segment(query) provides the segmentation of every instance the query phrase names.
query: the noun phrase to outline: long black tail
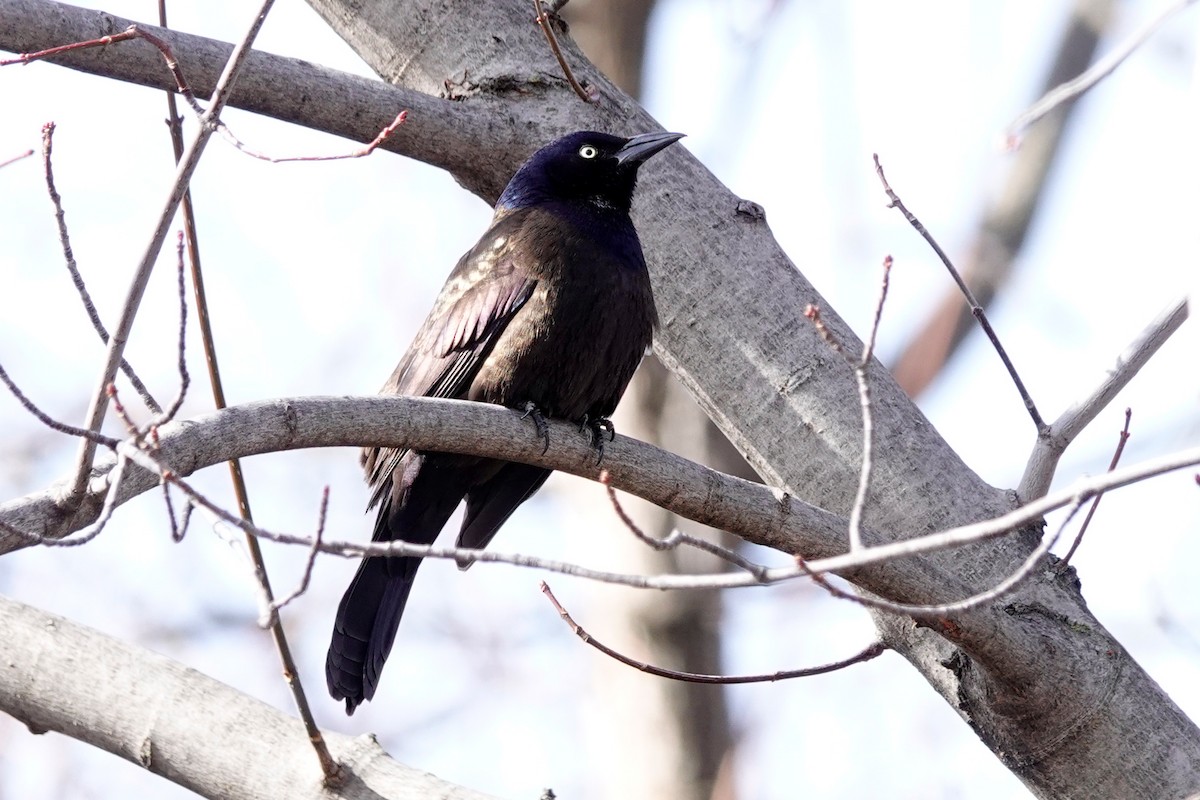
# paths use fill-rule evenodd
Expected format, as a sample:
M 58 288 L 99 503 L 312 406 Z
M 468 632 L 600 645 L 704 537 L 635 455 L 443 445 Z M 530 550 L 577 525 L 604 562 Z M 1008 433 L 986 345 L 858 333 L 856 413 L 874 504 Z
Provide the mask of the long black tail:
M 421 558 L 412 557 L 376 557 L 364 559 L 340 603 L 326 662 L 327 685 L 334 699 L 345 699 L 347 714 L 352 714 L 358 705 L 374 696 L 382 668 L 390 652 Z M 382 500 L 373 535 L 374 542 L 401 540 L 417 544 L 431 544 L 470 487 L 499 468 L 498 463 L 456 456 L 408 452 L 385 479 L 391 481 L 391 490 Z
M 357 706 L 374 695 L 384 663 L 391 649 L 399 623 L 421 558 L 368 558 L 363 561 L 339 605 L 326 662 L 326 675 L 329 690 L 334 699 L 345 699 L 347 714 L 352 714 Z

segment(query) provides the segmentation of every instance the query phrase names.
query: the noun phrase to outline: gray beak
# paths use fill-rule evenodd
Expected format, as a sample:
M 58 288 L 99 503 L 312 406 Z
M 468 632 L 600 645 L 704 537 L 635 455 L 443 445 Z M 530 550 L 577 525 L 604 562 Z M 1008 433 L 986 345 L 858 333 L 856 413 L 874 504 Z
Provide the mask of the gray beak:
M 632 137 L 627 142 L 616 154 L 617 163 L 623 166 L 627 164 L 638 165 L 685 136 L 685 134 L 664 132 L 642 134 Z

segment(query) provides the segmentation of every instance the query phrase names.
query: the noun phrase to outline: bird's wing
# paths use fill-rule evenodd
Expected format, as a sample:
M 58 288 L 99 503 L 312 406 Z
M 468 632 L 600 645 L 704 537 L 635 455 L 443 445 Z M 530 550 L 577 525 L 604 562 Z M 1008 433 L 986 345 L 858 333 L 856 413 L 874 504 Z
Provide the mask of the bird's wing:
M 499 335 L 532 295 L 538 281 L 521 267 L 514 248 L 508 246 L 508 233 L 514 221 L 506 220 L 493 226 L 474 248 L 461 258 L 411 345 L 382 389 L 380 393 L 449 398 L 463 398 Z M 389 477 L 404 454 L 403 450 L 391 448 L 365 448 L 363 454 L 363 466 L 373 493 L 368 508 L 374 507 L 388 490 Z

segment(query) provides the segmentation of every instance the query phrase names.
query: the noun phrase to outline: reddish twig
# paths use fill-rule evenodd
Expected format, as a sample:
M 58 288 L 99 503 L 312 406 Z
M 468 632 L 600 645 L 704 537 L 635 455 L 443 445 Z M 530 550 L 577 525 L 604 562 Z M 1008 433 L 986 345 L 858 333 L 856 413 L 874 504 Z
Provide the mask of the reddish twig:
M 1080 528 L 1068 551 L 1057 566 L 1057 570 L 1061 573 L 1067 569 L 1070 560 L 1081 543 L 1101 499 L 1105 493 L 1101 492 L 1095 496 Z M 1107 471 L 1112 472 L 1118 465 L 1127 441 L 1130 436 L 1131 408 L 1126 408 L 1124 414 L 1125 418 L 1123 427 L 1119 435 L 1118 442 Z
M 323 735 L 312 714 L 273 596 L 265 561 L 257 537 L 244 529 L 244 541 L 253 564 L 255 577 L 270 613 L 270 630 L 290 692 L 322 770 L 327 786 L 338 782 L 343 772 L 329 751 Z M 179 281 L 181 316 L 187 312 L 183 274 L 183 244 L 187 245 L 202 341 L 214 402 L 219 410 L 226 406 L 202 272 L 194 207 L 189 187 L 182 193 L 181 204 L 184 221 L 184 234 L 179 246 Z M 239 462 L 235 459 L 228 462 L 240 515 L 245 523 L 252 523 L 248 491 Z M 177 164 L 185 158 L 181 121 L 172 94 L 168 92 L 168 125 Z M 180 317 L 179 367 L 181 378 L 180 403 L 188 383 L 184 347 L 184 316 Z M 225 136 L 242 152 L 249 152 L 220 119 L 216 121 Z M 189 498 L 181 528 L 173 530 L 181 539 L 196 504 Z M 165 0 L 158 0 L 159 24 L 167 28 Z M 185 97 L 195 112 L 200 108 L 188 91 Z M 323 502 L 318 540 L 323 530 L 325 507 Z M 387 136 L 382 135 L 368 147 L 368 152 Z M 306 589 L 311 564 L 303 584 Z M 185 85 L 180 72 L 175 78 Z M 172 414 L 178 409 L 178 404 L 172 406 Z M 394 127 L 386 129 L 389 136 Z
M 562 52 L 552 27 L 551 21 L 541 0 L 533 0 L 538 23 L 542 30 L 569 84 L 579 97 L 589 104 L 597 104 L 599 95 L 594 87 L 585 87 L 576 79 Z
M 611 505 L 625 527 L 645 544 L 659 552 L 675 549 L 681 545 L 687 545 L 713 555 L 765 580 L 768 567 L 755 563 L 745 558 L 732 549 L 686 533 L 678 529 L 673 530 L 667 537 L 659 538 L 651 535 L 642 530 L 622 506 L 612 485 L 610 475 L 606 469 L 600 472 L 599 481 L 605 488 Z
M 73 285 L 98 336 L 105 345 L 109 342 L 109 334 L 101 319 L 79 270 L 71 245 L 61 197 L 57 190 L 53 169 L 53 138 L 56 128 L 55 122 L 47 122 L 42 129 L 42 144 L 43 170 L 49 196 L 55 210 L 55 217 L 65 264 L 71 277 Z M 161 413 L 160 406 L 127 360 L 122 358 L 120 362 L 120 368 L 148 408 L 155 413 Z
M 16 162 L 32 156 L 36 152 L 32 149 L 31 149 L 9 158 L 0 162 L 0 168 L 6 167 Z
M 582 641 L 610 657 L 626 665 L 655 676 L 684 682 L 708 684 L 741 684 L 770 682 L 825 674 L 873 659 L 889 649 L 884 643 L 876 641 L 854 656 L 840 661 L 808 668 L 780 671 L 770 674 L 727 676 L 691 673 L 663 668 L 635 660 L 607 646 L 593 637 L 575 621 L 554 595 L 547 583 L 543 581 L 540 585 L 542 591 L 568 626 Z
M 876 172 L 889 199 L 889 207 L 896 208 L 931 247 L 945 266 L 967 301 L 972 314 L 983 330 L 1001 359 L 1020 395 L 1026 408 L 1032 419 L 1039 434 L 1044 433 L 1047 427 L 1016 369 L 987 318 L 986 313 L 946 253 L 924 226 L 907 208 L 887 181 L 878 154 L 873 154 Z
M 27 64 L 45 58 L 76 50 L 104 46 L 114 43 L 128 40 L 139 37 L 140 33 L 135 30 L 135 26 L 131 26 L 121 33 L 102 37 L 96 39 L 72 43 L 29 53 L 18 54 L 15 58 L 0 60 L 0 67 L 18 64 Z
M 254 158 L 272 163 L 299 162 L 318 162 L 359 158 L 369 155 L 387 140 L 407 119 L 407 110 L 402 110 L 387 126 L 380 131 L 372 141 L 363 147 L 351 152 L 337 155 L 276 157 L 270 156 L 251 149 L 233 135 L 222 122 L 222 132 L 234 147 L 244 154 Z

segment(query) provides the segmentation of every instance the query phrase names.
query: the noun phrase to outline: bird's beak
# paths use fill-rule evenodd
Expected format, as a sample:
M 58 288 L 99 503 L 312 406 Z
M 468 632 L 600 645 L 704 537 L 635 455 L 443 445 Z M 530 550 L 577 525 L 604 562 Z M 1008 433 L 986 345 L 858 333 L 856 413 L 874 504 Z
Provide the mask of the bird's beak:
M 617 163 L 623 166 L 627 164 L 640 164 L 652 156 L 685 136 L 685 134 L 664 132 L 656 132 L 638 135 L 631 138 L 616 154 Z

